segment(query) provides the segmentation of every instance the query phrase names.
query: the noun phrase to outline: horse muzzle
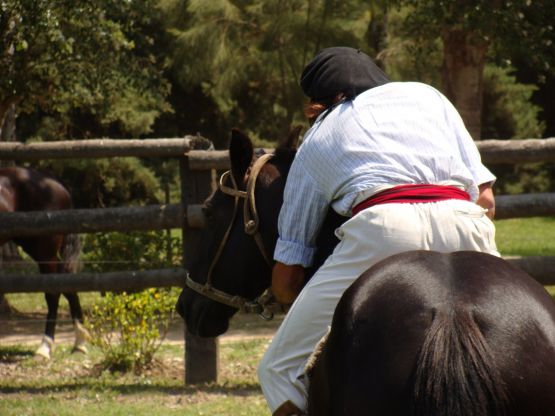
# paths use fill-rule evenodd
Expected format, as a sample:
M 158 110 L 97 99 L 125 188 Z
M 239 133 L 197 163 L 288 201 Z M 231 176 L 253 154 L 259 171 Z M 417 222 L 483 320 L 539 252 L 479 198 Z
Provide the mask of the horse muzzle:
M 221 335 L 227 331 L 229 327 L 229 322 L 231 318 L 238 310 L 218 303 L 199 295 L 189 288 L 184 288 L 180 295 L 175 309 L 184 320 L 188 331 L 195 335 L 202 337 L 215 337 Z

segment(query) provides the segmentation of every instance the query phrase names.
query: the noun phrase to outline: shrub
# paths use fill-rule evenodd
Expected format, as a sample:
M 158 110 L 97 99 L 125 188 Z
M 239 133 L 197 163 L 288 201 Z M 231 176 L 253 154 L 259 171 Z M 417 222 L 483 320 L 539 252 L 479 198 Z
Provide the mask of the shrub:
M 83 256 L 85 263 L 85 270 L 93 272 L 104 272 L 126 270 L 140 270 L 173 267 L 179 267 L 182 263 L 182 250 L 181 237 L 177 237 L 164 231 L 155 231 L 145 232 L 134 231 L 123 233 L 98 233 L 86 235 L 84 241 Z
M 164 339 L 173 316 L 178 294 L 178 288 L 172 289 L 150 289 L 135 293 L 125 292 L 121 294 L 108 293 L 91 308 L 86 324 L 91 334 L 91 343 L 101 350 L 103 357 L 101 364 L 103 368 L 113 371 L 128 371 L 133 370 L 138 373 L 151 364 L 155 354 Z M 151 232 L 101 233 L 86 237 L 84 254 L 87 271 L 102 272 L 120 270 L 137 270 L 161 268 L 181 265 L 181 239 L 161 230 Z
M 153 362 L 154 355 L 160 346 L 165 336 L 174 313 L 174 307 L 177 297 L 177 290 L 159 289 L 149 289 L 137 293 L 107 294 L 96 304 L 92 308 L 88 317 L 87 326 L 90 332 L 92 345 L 97 346 L 103 354 L 102 367 L 111 371 L 128 371 L 132 370 L 139 373 Z

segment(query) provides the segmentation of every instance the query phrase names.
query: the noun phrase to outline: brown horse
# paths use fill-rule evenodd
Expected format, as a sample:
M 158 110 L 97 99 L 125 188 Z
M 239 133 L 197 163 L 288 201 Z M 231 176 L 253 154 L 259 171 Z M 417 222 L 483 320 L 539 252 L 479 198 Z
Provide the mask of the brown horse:
M 19 167 L 0 168 L 0 212 L 18 212 L 59 210 L 71 208 L 72 204 L 69 192 L 59 181 L 43 173 L 30 169 Z M 41 273 L 59 273 L 76 272 L 79 266 L 80 242 L 78 236 L 74 235 L 53 234 L 36 236 L 14 237 L 11 240 L 20 247 L 37 263 Z M 61 293 L 45 293 L 48 309 L 44 336 L 36 354 L 49 360 L 54 342 L 55 330 L 59 301 Z M 74 351 L 86 352 L 85 342 L 88 335 L 83 325 L 83 315 L 77 293 L 63 293 L 68 300 L 76 334 L 74 347 Z M 0 241 L 2 245 L 8 241 Z
M 329 335 L 308 371 L 310 381 L 308 411 L 310 415 L 537 415 L 554 415 L 555 409 L 555 304 L 543 287 L 526 274 L 500 258 L 477 252 L 444 253 L 415 251 L 400 254 L 384 260 L 368 270 L 346 291 L 336 309 Z M 271 258 L 277 236 L 277 221 L 287 173 L 294 156 L 295 141 L 290 137 L 262 166 L 254 152 L 250 138 L 233 130 L 230 146 L 231 172 L 221 177 L 219 189 L 205 202 L 208 227 L 204 231 L 195 259 L 188 267 L 190 277 L 176 308 L 186 322 L 189 332 L 203 336 L 217 336 L 227 331 L 229 319 L 240 309 L 258 311 L 264 310 L 261 294 L 270 284 L 271 266 L 264 258 Z M 330 231 L 342 221 L 332 214 L 319 237 L 319 265 L 330 253 L 337 241 Z

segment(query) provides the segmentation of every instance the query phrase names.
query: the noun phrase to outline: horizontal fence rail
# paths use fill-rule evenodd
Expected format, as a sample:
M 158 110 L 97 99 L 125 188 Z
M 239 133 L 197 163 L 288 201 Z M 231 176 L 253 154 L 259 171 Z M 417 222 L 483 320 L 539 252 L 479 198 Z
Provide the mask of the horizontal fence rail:
M 160 287 L 184 287 L 187 273 L 183 268 L 172 268 L 170 269 L 158 269 L 142 271 L 123 271 L 98 273 L 52 274 L 5 274 L 0 277 L 0 293 L 70 292 L 82 292 L 101 291 L 105 292 L 139 290 Z M 555 256 L 531 256 L 529 257 L 505 257 L 506 260 L 526 272 L 536 280 L 543 285 L 555 285 Z
M 128 156 L 141 157 L 164 157 L 181 156 L 195 148 L 195 143 L 206 139 L 195 136 L 185 136 L 185 138 L 177 139 L 101 139 L 31 143 L 27 144 L 10 142 L 0 142 L 0 159 L 18 161 L 32 161 L 48 159 L 91 158 L 122 157 Z
M 192 228 L 204 228 L 204 217 L 202 213 L 202 205 L 189 205 L 185 213 L 181 204 L 169 204 L 167 205 L 152 205 L 140 207 L 130 207 L 61 210 L 55 211 L 37 211 L 0 213 L 0 238 L 20 237 L 38 235 L 103 232 L 112 231 L 135 231 L 158 230 L 181 228 L 186 220 L 188 226 Z
M 156 230 L 182 228 L 185 220 L 190 228 L 199 229 L 204 227 L 204 218 L 201 204 L 189 205 L 185 212 L 180 204 L 169 204 L 167 205 L 152 205 L 140 207 L 107 208 L 89 209 L 78 209 L 54 211 L 37 211 L 6 213 L 0 213 L 0 238 L 7 238 L 16 236 L 46 235 L 56 233 L 87 233 L 117 231 L 133 231 Z M 496 197 L 496 219 L 519 218 L 537 216 L 555 216 L 555 193 L 537 194 L 505 195 Z
M 183 268 L 169 268 L 167 269 L 153 269 L 142 271 L 125 271 L 94 273 L 80 273 L 70 274 L 64 273 L 42 274 L 3 274 L 0 278 L 0 293 L 18 293 L 51 292 L 59 293 L 96 291 L 107 292 L 118 292 L 160 287 L 184 287 L 187 274 Z
M 555 162 L 555 138 L 547 139 L 505 140 L 484 140 L 475 142 L 481 155 L 482 161 L 486 164 L 500 164 L 505 163 L 510 164 L 534 162 Z M 190 157 L 190 166 L 191 170 L 203 170 L 212 168 L 222 170 L 229 169 L 230 165 L 229 160 L 229 155 L 227 150 L 221 150 L 209 152 L 194 150 L 189 153 Z M 269 153 L 274 149 L 264 149 Z
M 503 258 L 527 273 L 541 284 L 544 285 L 555 285 L 555 256 L 528 256 L 524 257 L 516 256 L 508 256 Z
M 228 151 L 222 151 L 209 152 L 194 150 L 199 148 L 196 143 L 209 140 L 198 136 L 185 136 L 184 138 L 174 139 L 96 139 L 71 141 L 44 142 L 27 144 L 8 142 L 0 142 L 0 159 L 4 160 L 25 161 L 33 161 L 45 159 L 90 158 L 135 156 L 140 157 L 162 157 L 183 156 L 186 152 L 189 157 L 191 170 L 218 169 L 229 169 Z M 555 162 L 555 137 L 545 139 L 501 140 L 487 140 L 475 141 L 481 154 L 483 162 L 493 164 L 504 163 Z
M 555 216 L 555 193 L 532 193 L 530 194 L 508 195 L 495 195 L 495 202 L 496 206 L 495 215 L 495 219 L 522 218 L 541 216 Z
M 486 164 L 501 164 L 499 163 L 513 164 L 537 162 L 555 162 L 555 138 L 548 138 L 546 139 L 505 140 L 481 140 L 475 142 L 482 157 L 482 161 Z

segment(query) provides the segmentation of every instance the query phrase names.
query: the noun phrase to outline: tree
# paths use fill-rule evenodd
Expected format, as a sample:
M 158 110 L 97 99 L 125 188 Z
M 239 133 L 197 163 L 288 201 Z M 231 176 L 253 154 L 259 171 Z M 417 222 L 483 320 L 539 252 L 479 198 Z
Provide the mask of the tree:
M 170 110 L 164 99 L 170 88 L 161 75 L 161 65 L 152 54 L 141 54 L 141 47 L 150 41 L 148 35 L 139 30 L 145 23 L 145 16 L 155 15 L 156 10 L 152 2 L 145 0 L 126 2 L 114 0 L 0 0 L 0 66 L 2 70 L 0 81 L 0 130 L 3 126 L 8 110 L 14 106 L 17 112 L 32 112 L 38 107 L 44 112 L 66 115 L 77 109 L 92 114 L 102 123 L 120 123 L 123 130 L 137 134 L 147 132 L 159 113 Z
M 302 69 L 317 51 L 326 46 L 343 45 L 362 48 L 369 53 L 368 33 L 375 16 L 372 12 L 375 2 L 362 1 L 274 0 L 259 1 L 251 0 L 214 0 L 209 2 L 200 0 L 189 0 L 187 9 L 188 17 L 181 26 L 176 22 L 172 29 L 176 39 L 173 67 L 177 81 L 187 90 L 193 91 L 195 87 L 201 86 L 203 93 L 215 102 L 226 128 L 236 125 L 244 127 L 256 136 L 275 139 L 286 132 L 292 122 L 305 119 L 301 117 L 304 98 L 298 84 Z
M 507 2 L 496 0 L 468 0 L 453 2 L 437 0 L 418 1 L 410 0 L 395 1 L 397 6 L 410 7 L 404 27 L 405 35 L 415 42 L 429 43 L 435 39 L 441 39 L 443 47 L 443 89 L 461 113 L 470 132 L 475 139 L 479 139 L 481 135 L 481 118 L 484 68 L 487 61 L 491 60 L 499 64 L 508 62 L 512 56 L 526 56 L 529 61 L 535 63 L 537 68 L 544 71 L 553 71 L 555 52 L 555 34 L 551 20 L 555 12 L 555 2 L 535 2 L 527 0 L 518 0 Z

